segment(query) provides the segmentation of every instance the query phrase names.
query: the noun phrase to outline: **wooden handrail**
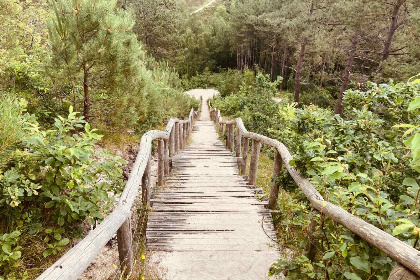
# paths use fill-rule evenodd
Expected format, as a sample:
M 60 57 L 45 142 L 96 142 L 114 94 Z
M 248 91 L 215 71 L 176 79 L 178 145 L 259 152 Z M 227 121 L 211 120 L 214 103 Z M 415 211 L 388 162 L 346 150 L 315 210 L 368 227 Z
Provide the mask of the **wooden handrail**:
M 229 121 L 223 121 L 219 109 L 209 107 L 212 120 L 222 127 L 225 125 L 236 125 L 238 132 L 237 134 L 246 139 L 251 139 L 257 148 L 260 143 L 273 147 L 280 156 L 275 157 L 277 162 L 274 165 L 273 176 L 277 176 L 281 165 L 284 165 L 286 169 L 303 193 L 310 202 L 313 208 L 324 214 L 345 227 L 382 251 L 402 266 L 398 265 L 393 271 L 394 272 L 398 266 L 399 270 L 406 268 L 407 274 L 402 278 L 396 278 L 392 272 L 389 279 L 417 279 L 407 277 L 415 275 L 420 276 L 420 252 L 406 243 L 385 232 L 371 224 L 348 212 L 342 208 L 325 200 L 312 184 L 306 179 L 301 177 L 300 173 L 290 165 L 292 157 L 286 146 L 277 140 L 256 133 L 248 132 L 241 118 Z M 255 181 L 258 163 L 258 156 L 256 151 L 256 158 L 251 158 L 250 185 L 254 185 Z M 273 210 L 277 202 L 278 193 L 278 189 L 274 189 L 275 184 L 271 184 L 271 190 L 268 207 Z M 242 162 L 240 165 L 240 170 L 246 170 L 246 160 L 248 147 L 244 146 Z M 249 145 L 248 141 L 236 141 L 237 143 L 244 142 L 244 145 Z
M 143 200 L 144 205 L 149 205 L 150 195 L 150 163 L 152 148 L 152 144 L 154 140 L 159 140 L 159 157 L 160 166 L 158 174 L 160 179 L 158 183 L 162 184 L 164 165 L 168 159 L 161 158 L 169 155 L 169 151 L 160 151 L 163 149 L 171 149 L 173 156 L 178 150 L 174 149 L 176 143 L 175 136 L 187 135 L 191 132 L 192 126 L 192 122 L 197 118 L 199 109 L 197 112 L 192 107 L 188 119 L 182 120 L 175 118 L 170 119 L 166 127 L 165 131 L 153 130 L 149 131 L 142 136 L 139 151 L 124 190 L 115 209 L 92 231 L 82 240 L 37 278 L 37 280 L 76 280 L 91 263 L 117 231 L 120 260 L 125 267 L 125 270 L 130 270 L 133 262 L 133 255 L 131 251 L 132 241 L 132 233 L 130 220 L 131 214 L 131 208 L 142 185 Z M 184 129 L 180 132 L 176 131 L 177 124 L 182 124 Z M 168 145 L 163 145 L 162 141 L 168 141 Z M 182 141 L 186 141 L 186 137 L 182 137 Z

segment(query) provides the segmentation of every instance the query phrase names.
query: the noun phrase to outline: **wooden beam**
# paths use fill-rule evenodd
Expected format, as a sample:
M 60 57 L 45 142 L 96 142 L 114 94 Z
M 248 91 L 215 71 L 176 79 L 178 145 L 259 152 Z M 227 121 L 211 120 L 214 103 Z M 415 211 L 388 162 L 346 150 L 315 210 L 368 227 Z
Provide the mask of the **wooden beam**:
M 184 144 L 183 137 L 184 139 L 183 128 L 183 123 L 179 123 L 179 144 L 180 150 L 184 149 Z
M 242 143 L 242 134 L 240 130 L 240 129 L 237 128 L 236 131 L 236 150 L 235 148 L 236 153 L 236 157 L 238 157 L 238 159 L 241 155 Z
M 269 210 L 270 209 L 275 209 L 277 206 L 278 195 L 279 193 L 279 188 L 277 180 L 282 168 L 282 161 L 280 153 L 276 150 L 275 153 L 274 160 L 273 173 L 271 183 L 271 187 L 268 205 Z
M 165 154 L 164 141 L 162 140 L 158 140 L 158 176 L 157 185 L 159 186 L 163 186 L 164 180 L 164 170 L 165 166 L 164 159 Z
M 250 165 L 249 178 L 249 184 L 254 186 L 256 185 L 257 175 L 258 165 L 260 152 L 261 146 L 262 145 L 261 141 L 255 140 L 253 140 L 252 149 L 251 161 Z
M 175 132 L 174 136 L 175 140 L 175 153 L 178 153 L 180 149 L 179 138 L 179 122 L 176 122 L 175 125 Z
M 117 231 L 117 239 L 118 245 L 119 259 L 121 267 L 121 271 L 126 278 L 131 272 L 133 266 L 134 260 L 133 251 L 131 247 L 133 238 L 132 237 L 131 222 L 129 217 Z
M 142 189 L 142 201 L 143 205 L 147 206 L 149 205 L 150 197 L 150 193 L 151 173 L 151 157 L 149 157 L 147 164 L 142 177 L 142 181 L 141 185 Z
M 164 174 L 165 176 L 169 175 L 170 171 L 170 165 L 169 161 L 170 161 L 169 153 L 169 149 L 170 143 L 169 145 L 169 140 L 164 140 Z
M 232 125 L 231 123 L 229 132 L 230 136 L 229 139 L 230 143 L 229 144 L 231 153 L 232 152 L 236 151 L 235 150 L 235 131 L 233 123 Z
M 242 164 L 240 170 L 241 168 L 241 174 L 244 175 L 246 174 L 247 158 L 248 158 L 249 148 L 249 138 L 245 137 L 244 138 L 243 148 L 242 157 Z

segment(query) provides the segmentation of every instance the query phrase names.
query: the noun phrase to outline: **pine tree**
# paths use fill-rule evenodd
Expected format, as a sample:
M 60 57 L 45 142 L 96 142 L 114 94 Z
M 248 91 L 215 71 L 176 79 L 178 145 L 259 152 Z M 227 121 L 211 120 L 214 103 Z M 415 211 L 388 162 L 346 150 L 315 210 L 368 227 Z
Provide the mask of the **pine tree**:
M 59 0 L 51 1 L 56 15 L 48 24 L 53 52 L 52 67 L 55 71 L 53 75 L 61 79 L 72 88 L 75 102 L 77 98 L 76 86 L 81 86 L 83 90 L 83 115 L 88 122 L 91 118 L 91 95 L 100 93 L 115 94 L 136 85 L 139 77 L 138 72 L 140 49 L 136 36 L 132 31 L 134 21 L 129 13 L 116 7 L 118 1 L 114 0 Z

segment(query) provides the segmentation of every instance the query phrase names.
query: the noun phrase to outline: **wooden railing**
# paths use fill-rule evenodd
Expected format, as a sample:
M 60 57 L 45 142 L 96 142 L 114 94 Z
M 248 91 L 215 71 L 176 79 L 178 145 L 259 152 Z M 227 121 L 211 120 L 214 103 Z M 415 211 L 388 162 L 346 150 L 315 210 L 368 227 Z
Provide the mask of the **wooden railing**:
M 157 184 L 162 185 L 164 181 L 164 176 L 169 174 L 170 170 L 170 159 L 181 149 L 185 147 L 187 138 L 192 129 L 193 122 L 198 116 L 198 111 L 191 110 L 188 119 L 184 120 L 175 119 L 175 118 L 170 119 L 166 127 L 165 131 L 153 130 L 144 134 L 141 139 L 139 151 L 134 165 L 123 192 L 115 209 L 91 232 L 82 240 L 49 268 L 41 275 L 36 279 L 41 280 L 56 280 L 60 279 L 73 280 L 77 279 L 101 251 L 102 249 L 115 234 L 117 231 L 117 237 L 119 257 L 123 271 L 130 272 L 134 261 L 132 246 L 133 240 L 131 222 L 131 209 L 141 186 L 142 200 L 143 205 L 149 205 L 150 198 L 151 176 L 151 161 L 152 145 L 154 140 L 158 140 L 158 179 Z
M 299 172 L 293 168 L 290 164 L 292 157 L 286 146 L 282 143 L 276 140 L 256 133 L 248 132 L 243 123 L 241 118 L 229 121 L 224 121 L 219 110 L 211 107 L 210 112 L 211 119 L 218 125 L 220 133 L 225 133 L 227 136 L 226 147 L 235 153 L 239 160 L 239 166 L 242 174 L 246 174 L 246 169 L 249 147 L 249 141 L 252 141 L 252 151 L 248 179 L 250 185 L 256 185 L 259 155 L 262 143 L 275 149 L 273 176 L 268 204 L 268 209 L 274 209 L 277 204 L 279 189 L 274 179 L 277 178 L 283 165 L 314 208 L 348 229 L 374 246 L 378 248 L 398 263 L 394 268 L 388 280 L 405 279 L 419 279 L 420 273 L 420 251 L 419 251 L 400 240 L 344 210 L 340 207 L 325 200 L 312 184 L 306 179 L 301 177 Z

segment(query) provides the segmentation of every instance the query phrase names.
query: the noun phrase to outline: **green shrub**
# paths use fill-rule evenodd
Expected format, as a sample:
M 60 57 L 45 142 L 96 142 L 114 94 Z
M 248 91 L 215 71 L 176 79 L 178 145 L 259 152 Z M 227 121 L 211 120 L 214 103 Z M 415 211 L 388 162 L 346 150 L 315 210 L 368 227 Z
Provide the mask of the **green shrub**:
M 242 117 L 248 130 L 276 138 L 287 146 L 294 156 L 291 164 L 310 180 L 324 198 L 398 238 L 417 248 L 420 228 L 419 176 L 417 172 L 420 155 L 418 127 L 420 117 L 416 109 L 420 103 L 418 99 L 420 86 L 418 80 L 406 83 L 376 85 L 370 83 L 365 90 L 348 90 L 344 96 L 345 118 L 334 114 L 330 107 L 322 108 L 315 105 L 304 105 L 301 109 L 287 102 L 287 97 L 273 107 L 271 97 L 275 88 L 264 78 L 257 76 L 255 82 L 250 84 L 243 83 L 240 91 L 236 94 L 213 100 L 214 105 L 222 110 L 223 114 L 235 117 Z M 286 233 L 280 241 L 290 248 L 293 253 L 280 259 L 272 268 L 270 273 L 275 274 L 282 272 L 291 279 L 319 279 L 328 274 L 330 279 L 386 279 L 394 264 L 392 260 L 380 251 L 341 226 L 322 215 L 312 213 L 308 202 L 287 173 L 283 172 L 277 181 L 283 189 L 289 192 L 290 200 L 286 203 L 279 204 L 280 212 L 277 226 L 280 231 Z M 311 261 L 305 254 L 308 243 L 306 231 L 312 219 L 317 225 L 312 235 L 315 241 L 316 255 Z M 395 128 L 396 125 L 409 130 L 404 133 Z M 411 156 L 406 146 L 411 147 Z
M 92 226 L 97 221 L 101 221 L 113 207 L 116 195 L 120 192 L 122 180 L 122 159 L 114 156 L 106 151 L 96 151 L 95 146 L 101 138 L 71 107 L 67 118 L 59 117 L 55 119 L 54 126 L 50 129 L 42 130 L 35 120 L 22 122 L 17 127 L 21 129 L 20 140 L 14 142 L 14 146 L 9 146 L 10 151 L 0 173 L 0 233 L 4 235 L 0 239 L 3 251 L 0 251 L 0 274 L 5 276 L 22 275 L 17 272 L 20 255 L 24 255 L 26 250 L 31 250 L 31 246 L 19 245 L 19 235 L 34 235 L 43 238 L 42 254 L 46 257 L 52 254 L 56 254 L 69 244 L 69 237 L 73 237 L 81 232 L 75 229 L 86 219 Z M 14 115 L 18 120 L 27 119 L 26 114 L 21 111 Z

